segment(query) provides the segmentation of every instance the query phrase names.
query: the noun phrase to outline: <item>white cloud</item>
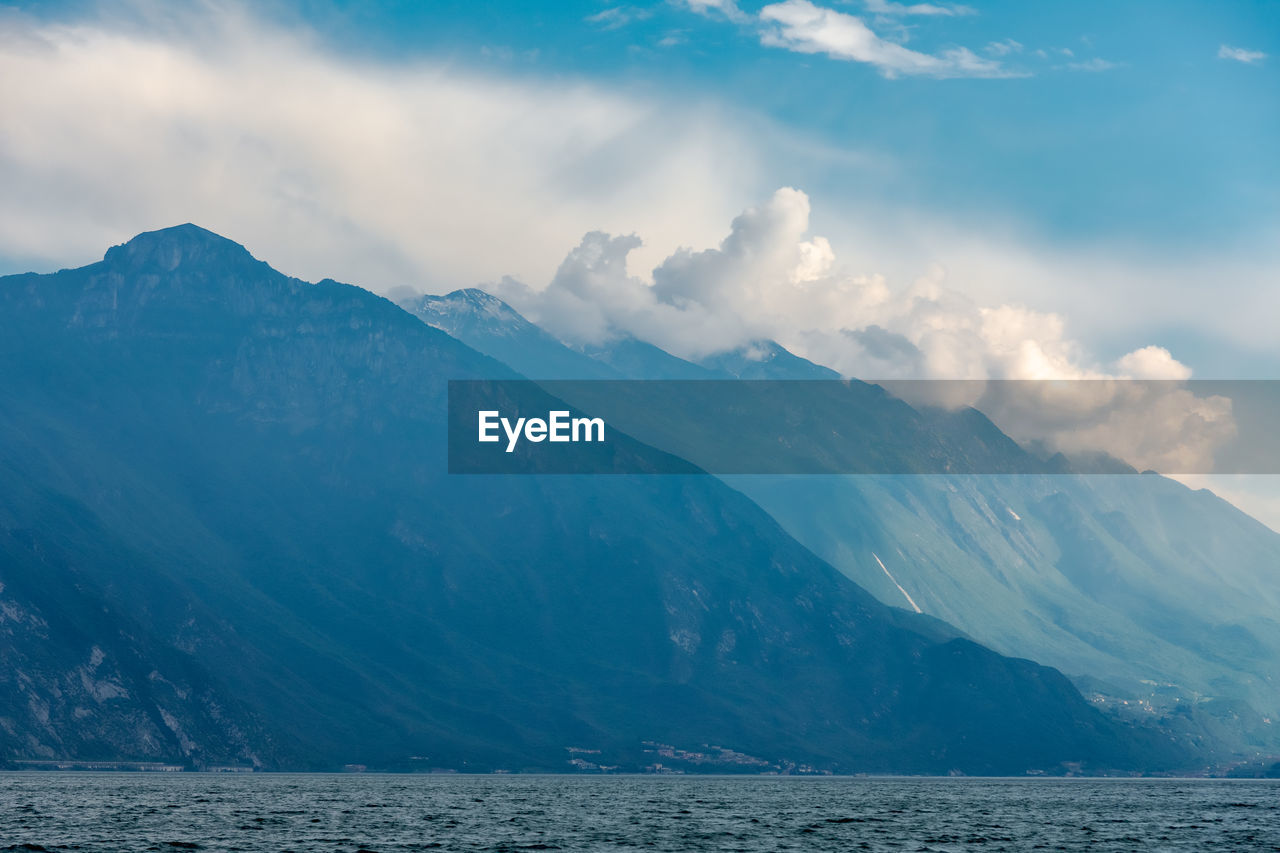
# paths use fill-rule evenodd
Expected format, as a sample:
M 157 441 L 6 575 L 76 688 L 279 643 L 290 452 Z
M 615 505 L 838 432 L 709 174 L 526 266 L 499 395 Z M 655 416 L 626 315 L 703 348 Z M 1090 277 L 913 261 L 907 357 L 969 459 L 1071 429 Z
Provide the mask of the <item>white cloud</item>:
M 650 9 L 631 6 L 617 6 L 605 9 L 584 18 L 586 22 L 596 25 L 602 29 L 607 30 L 619 29 L 637 21 L 645 20 L 653 14 Z
M 1116 361 L 1115 366 L 1118 373 L 1123 378 L 1143 380 L 1183 380 L 1191 378 L 1191 370 L 1177 361 L 1166 348 L 1155 346 L 1147 346 L 1127 354 Z
M 1091 359 L 1068 334 L 1065 318 L 1010 302 L 984 306 L 946 285 L 946 271 L 935 265 L 908 285 L 893 287 L 883 275 L 841 269 L 829 239 L 809 233 L 811 207 L 808 195 L 795 188 L 781 188 L 764 204 L 749 208 L 734 219 L 729 233 L 714 249 L 679 248 L 652 271 L 652 284 L 627 272 L 626 255 L 640 245 L 640 239 L 593 232 L 568 256 L 547 286 L 535 289 L 508 279 L 497 288 L 531 318 L 572 343 L 595 343 L 620 334 L 635 334 L 685 357 L 698 358 L 766 337 L 849 375 L 907 378 L 985 379 L 1188 378 L 1190 371 L 1163 348 L 1150 346 L 1135 350 L 1109 366 Z M 896 353 L 898 365 L 885 364 L 885 352 Z M 565 309 L 570 303 L 584 306 L 580 312 Z
M 807 0 L 787 0 L 763 7 L 758 15 L 762 25 L 761 44 L 807 54 L 824 54 L 835 59 L 873 64 L 884 76 L 913 75 L 940 77 L 995 77 L 1012 76 L 996 60 L 981 57 L 964 47 L 951 48 L 935 55 L 918 52 L 879 37 L 858 17 L 815 5 Z
M 1267 58 L 1267 53 L 1223 44 L 1219 48 L 1217 58 L 1240 62 L 1246 64 L 1259 64 Z
M 942 16 L 946 17 L 976 15 L 978 11 L 970 6 L 954 4 L 940 5 L 927 3 L 905 4 L 883 0 L 865 0 L 865 6 L 868 11 L 874 14 L 886 16 Z
M 688 238 L 708 240 L 751 193 L 772 128 L 695 101 L 680 103 L 563 80 L 543 82 L 526 69 L 517 79 L 431 62 L 371 62 L 333 54 L 304 32 L 276 30 L 234 5 L 202 5 L 144 7 L 140 22 L 102 16 L 69 23 L 45 23 L 12 15 L 0 19 L 0 255 L 55 267 L 88 262 L 140 231 L 191 221 L 238 240 L 284 271 L 314 279 L 331 276 L 381 289 L 404 283 L 438 291 L 508 273 L 548 276 L 569 244 L 588 229 L 645 227 L 655 262 Z
M 1022 44 L 1010 38 L 999 41 L 989 43 L 984 50 L 988 53 L 994 56 L 1004 56 L 1022 52 L 1024 48 Z
M 1064 452 L 1103 450 L 1139 469 L 1178 473 L 1211 470 L 1216 451 L 1237 435 L 1231 399 L 1217 394 L 1198 398 L 1192 390 L 1169 386 L 1163 383 L 1114 383 L 1114 397 L 1103 406 L 1090 410 L 1077 406 L 1066 410 L 1051 437 L 1051 446 Z
M 737 5 L 736 0 L 682 0 L 692 11 L 705 15 L 717 13 L 734 22 L 743 22 L 749 19 L 749 16 L 742 12 Z
M 1075 62 L 1069 63 L 1064 66 L 1068 71 L 1092 72 L 1093 73 L 1107 71 L 1118 67 L 1117 63 L 1112 62 L 1104 59 L 1095 57 L 1079 62 Z
M 592 232 L 571 252 L 547 286 L 539 289 L 508 279 L 490 287 L 532 320 L 573 345 L 599 344 L 624 335 L 634 336 L 692 360 L 767 338 L 844 374 L 867 379 L 1052 380 L 1045 384 L 990 385 L 984 382 L 924 387 L 930 395 L 941 390 L 962 396 L 926 400 L 949 405 L 977 404 L 1016 438 L 1042 440 L 1052 449 L 1072 452 L 1104 450 L 1142 468 L 1184 471 L 1209 469 L 1214 451 L 1235 434 L 1230 401 L 1222 397 L 1199 398 L 1176 382 L 1190 378 L 1192 371 L 1159 346 L 1143 346 L 1108 364 L 1091 357 L 1068 332 L 1065 318 L 1012 303 L 981 305 L 946 285 L 945 272 L 936 267 L 905 287 L 895 287 L 881 275 L 842 271 L 828 239 L 809 234 L 810 201 L 803 191 L 783 187 L 764 204 L 743 211 L 716 249 L 680 249 L 654 268 L 651 285 L 627 272 L 626 257 L 641 240 Z M 1175 380 L 1155 383 L 1105 380 Z

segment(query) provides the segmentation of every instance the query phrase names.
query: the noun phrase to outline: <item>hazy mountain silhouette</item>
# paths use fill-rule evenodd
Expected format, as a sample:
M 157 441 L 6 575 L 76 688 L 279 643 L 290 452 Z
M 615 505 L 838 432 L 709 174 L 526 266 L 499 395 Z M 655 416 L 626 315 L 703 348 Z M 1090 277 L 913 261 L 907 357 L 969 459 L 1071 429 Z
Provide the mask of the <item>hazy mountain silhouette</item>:
M 763 506 L 794 536 L 886 603 L 936 615 L 1004 653 L 1026 656 L 1068 672 L 1095 700 L 1143 719 L 1154 720 L 1219 751 L 1243 753 L 1280 749 L 1280 679 L 1280 589 L 1275 580 L 1280 558 L 1280 535 L 1215 496 L 1158 476 L 1069 476 L 1066 471 L 1134 471 L 1114 460 L 1074 462 L 1036 457 L 1019 447 L 983 416 L 971 410 L 914 412 L 903 404 L 863 392 L 856 405 L 863 428 L 849 444 L 884 468 L 907 471 L 923 448 L 942 449 L 958 474 L 999 471 L 1020 476 L 733 477 L 729 482 Z M 832 373 L 766 341 L 703 361 L 708 368 L 756 379 L 827 379 Z M 839 408 L 824 409 L 827 386 L 814 385 L 811 412 L 819 422 L 836 423 Z M 518 347 L 500 354 L 479 336 L 473 345 L 519 368 L 526 362 Z M 829 441 L 789 442 L 786 454 L 831 450 Z M 772 440 L 766 406 L 755 406 L 763 448 Z M 819 457 L 822 471 L 856 471 L 851 461 Z M 803 460 L 788 460 L 792 470 L 805 470 Z M 765 453 L 755 446 L 725 452 Z M 680 452 L 678 441 L 660 446 Z
M 1093 768 L 1155 769 L 1191 760 L 1164 737 L 1098 713 L 1058 671 L 988 651 L 937 620 L 888 608 L 795 541 L 751 501 L 712 477 L 462 477 L 445 474 L 444 404 L 447 379 L 512 375 L 510 370 L 372 293 L 332 281 L 308 284 L 277 273 L 228 240 L 188 225 L 141 235 L 87 268 L 0 278 L 0 575 L 3 622 L 0 748 L 8 759 L 163 759 L 195 764 L 249 762 L 277 768 L 371 767 L 558 770 L 591 764 L 637 769 L 657 763 L 692 770 L 784 770 L 799 765 L 846 771 L 1055 773 L 1074 761 Z

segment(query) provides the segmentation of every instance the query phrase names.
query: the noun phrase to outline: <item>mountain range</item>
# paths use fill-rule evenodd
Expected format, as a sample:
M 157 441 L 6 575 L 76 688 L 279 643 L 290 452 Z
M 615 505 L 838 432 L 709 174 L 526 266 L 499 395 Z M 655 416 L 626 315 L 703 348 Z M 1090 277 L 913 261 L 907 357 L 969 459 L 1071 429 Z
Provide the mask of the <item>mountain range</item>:
M 1061 669 L 1096 703 L 1132 718 L 1167 724 L 1202 745 L 1238 758 L 1280 750 L 1280 535 L 1206 490 L 1193 490 L 1159 475 L 1118 475 L 1129 467 L 1114 461 L 1104 474 L 1076 475 L 1067 461 L 1038 457 L 1019 446 L 973 410 L 906 421 L 891 408 L 903 403 L 865 392 L 856 398 L 861 422 L 882 427 L 857 433 L 859 452 L 902 460 L 889 467 L 910 471 L 909 457 L 930 440 L 944 444 L 957 475 L 737 476 L 724 478 L 770 513 L 789 533 L 887 604 L 935 615 L 1002 653 L 1026 656 Z M 463 316 L 475 318 L 471 325 L 451 327 L 461 340 L 518 368 L 553 379 L 592 378 L 584 368 L 556 373 L 556 358 L 582 357 L 488 294 L 474 289 L 407 302 L 405 307 L 442 329 Z M 709 378 L 830 379 L 833 372 L 786 352 L 775 342 L 762 342 L 703 361 Z M 842 390 L 828 385 L 812 385 L 812 409 Z M 857 470 L 854 464 L 822 457 L 823 471 Z M 666 379 L 665 373 L 639 368 L 625 378 Z M 681 449 L 677 426 L 663 436 L 669 449 Z M 752 409 L 763 422 L 769 417 L 764 405 Z M 748 453 L 775 452 L 765 442 Z M 1077 470 L 1098 471 L 1095 459 Z M 531 344 L 503 347 L 518 338 Z
M 193 768 L 227 765 L 272 769 L 500 770 L 973 773 L 1160 772 L 1201 767 L 1206 754 L 1179 729 L 1098 709 L 1057 669 L 987 648 L 981 632 L 887 604 L 857 581 L 859 561 L 841 559 L 839 539 L 808 535 L 842 570 L 795 538 L 803 526 L 775 505 L 776 520 L 741 490 L 711 476 L 457 476 L 445 472 L 446 389 L 449 379 L 563 375 L 557 371 L 695 370 L 721 377 L 826 369 L 760 344 L 696 366 L 632 339 L 607 352 L 575 352 L 474 290 L 404 309 L 359 287 L 328 280 L 311 284 L 280 274 L 221 236 L 187 225 L 140 235 L 84 268 L 0 278 L 0 749 L 4 761 L 165 761 Z M 910 579 L 888 542 L 901 528 L 884 527 L 877 542 L 903 586 Z M 866 514 L 839 536 L 867 536 L 879 516 Z M 1070 534 L 1075 516 L 1042 514 Z M 631 454 L 662 452 L 631 440 Z

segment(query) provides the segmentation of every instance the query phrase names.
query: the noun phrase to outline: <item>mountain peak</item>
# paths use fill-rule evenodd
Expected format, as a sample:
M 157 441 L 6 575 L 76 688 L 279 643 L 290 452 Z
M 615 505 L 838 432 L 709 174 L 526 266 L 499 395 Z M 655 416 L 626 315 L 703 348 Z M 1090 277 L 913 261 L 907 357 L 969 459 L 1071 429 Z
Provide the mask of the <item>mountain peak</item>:
M 786 379 L 799 380 L 814 379 L 835 380 L 841 378 L 839 373 L 795 354 L 773 340 L 757 339 L 736 348 L 719 353 L 702 360 L 702 365 L 740 379 Z
M 470 287 L 453 291 L 446 296 L 449 297 L 463 299 L 481 305 L 492 305 L 496 306 L 500 305 L 506 307 L 506 303 L 500 299 L 477 287 Z
M 456 290 L 442 296 L 428 294 L 416 299 L 408 305 L 408 309 L 430 325 L 457 336 L 465 329 L 476 331 L 482 328 L 488 332 L 506 335 L 518 334 L 532 328 L 532 324 L 502 300 L 477 287 Z
M 609 366 L 566 346 L 552 335 L 530 321 L 501 299 L 478 288 L 464 288 L 442 295 L 422 295 L 401 305 L 424 322 L 505 363 L 523 375 L 533 378 L 574 379 L 619 378 L 619 374 Z
M 483 314 L 495 318 L 502 318 L 509 321 L 523 318 L 504 301 L 479 288 L 472 287 L 455 290 L 443 296 L 425 295 L 418 301 L 423 307 L 434 306 L 439 310 L 460 313 Z
M 110 266 L 130 271 L 154 270 L 168 272 L 188 263 L 258 263 L 242 245 L 191 223 L 141 233 L 124 244 L 110 248 L 103 259 Z

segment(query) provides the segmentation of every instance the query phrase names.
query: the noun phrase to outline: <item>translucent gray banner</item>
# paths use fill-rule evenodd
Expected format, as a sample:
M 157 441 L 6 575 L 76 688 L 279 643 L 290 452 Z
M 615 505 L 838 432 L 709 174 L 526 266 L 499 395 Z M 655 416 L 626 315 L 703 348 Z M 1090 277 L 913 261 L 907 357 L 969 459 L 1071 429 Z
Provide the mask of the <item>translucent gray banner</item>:
M 1081 380 L 1059 381 L 997 380 L 787 381 L 779 380 L 593 381 L 460 380 L 449 383 L 449 470 L 456 474 L 555 474 L 986 474 L 1057 473 L 1280 474 L 1280 380 Z

